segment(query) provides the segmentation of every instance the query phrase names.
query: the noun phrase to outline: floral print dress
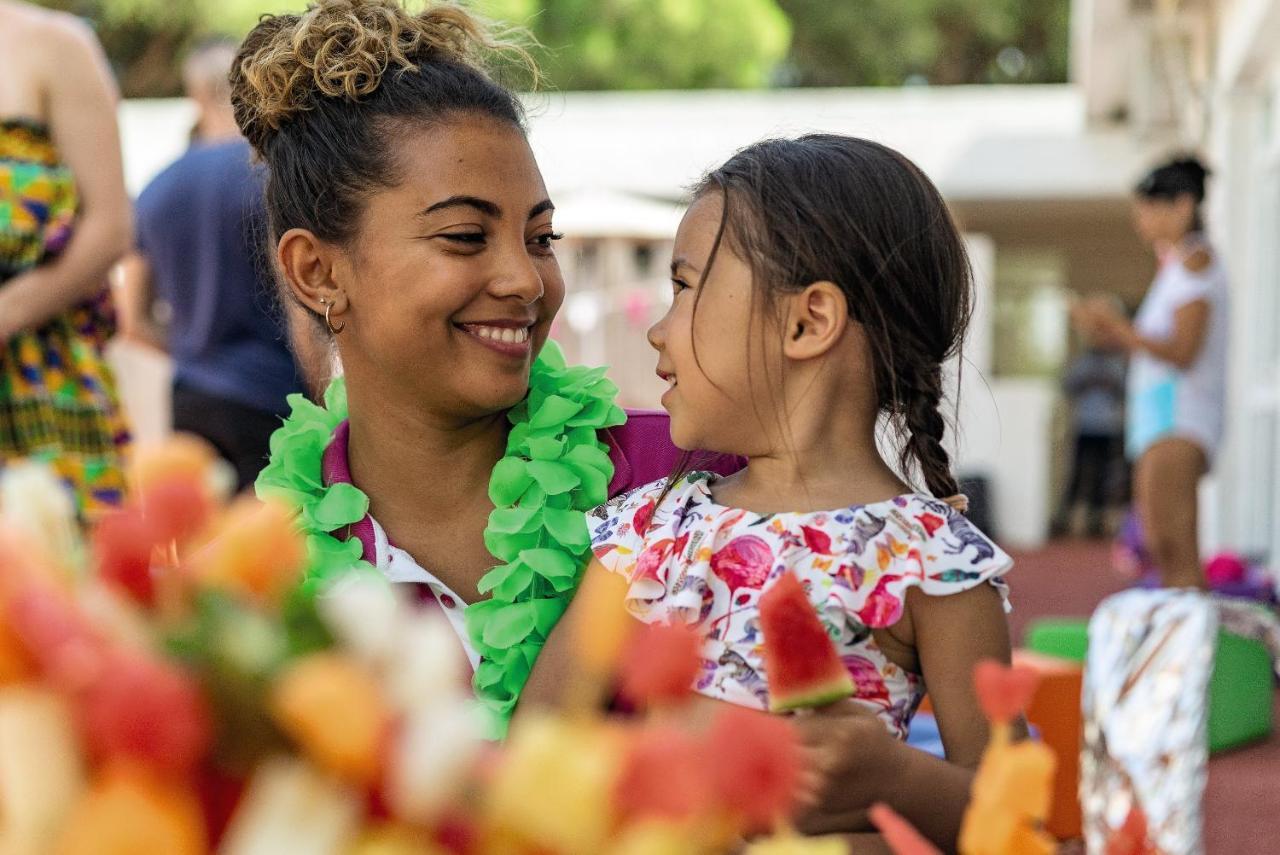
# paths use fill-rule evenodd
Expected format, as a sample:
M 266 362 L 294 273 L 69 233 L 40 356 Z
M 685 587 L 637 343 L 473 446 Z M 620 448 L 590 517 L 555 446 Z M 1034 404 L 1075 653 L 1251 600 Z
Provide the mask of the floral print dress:
M 763 514 L 718 505 L 711 496 L 712 474 L 697 472 L 680 478 L 663 497 L 666 481 L 655 482 L 596 509 L 590 517 L 593 554 L 606 569 L 628 577 L 627 609 L 644 623 L 683 622 L 697 627 L 705 636 L 703 666 L 694 690 L 709 697 L 759 709 L 768 708 L 768 686 L 757 607 L 761 595 L 782 573 L 793 572 L 800 580 L 856 684 L 856 700 L 872 710 L 895 736 L 905 739 L 910 720 L 924 693 L 923 679 L 891 662 L 878 647 L 871 631 L 894 625 L 903 616 L 907 591 L 915 586 L 930 596 L 946 596 L 984 584 L 995 584 L 1009 607 L 1003 578 L 1013 561 L 963 516 L 941 501 L 918 494 L 828 512 Z

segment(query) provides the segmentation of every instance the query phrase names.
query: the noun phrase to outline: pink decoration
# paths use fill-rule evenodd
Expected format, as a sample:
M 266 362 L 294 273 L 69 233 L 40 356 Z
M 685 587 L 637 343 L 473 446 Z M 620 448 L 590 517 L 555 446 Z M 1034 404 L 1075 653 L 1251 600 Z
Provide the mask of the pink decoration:
M 1230 552 L 1222 552 L 1210 559 L 1205 567 L 1206 580 L 1211 588 L 1217 588 L 1224 585 L 1238 584 L 1244 580 L 1248 571 L 1247 564 L 1240 555 Z
M 637 288 L 628 292 L 624 299 L 624 312 L 628 322 L 634 328 L 647 328 L 651 321 L 652 299 L 649 290 Z

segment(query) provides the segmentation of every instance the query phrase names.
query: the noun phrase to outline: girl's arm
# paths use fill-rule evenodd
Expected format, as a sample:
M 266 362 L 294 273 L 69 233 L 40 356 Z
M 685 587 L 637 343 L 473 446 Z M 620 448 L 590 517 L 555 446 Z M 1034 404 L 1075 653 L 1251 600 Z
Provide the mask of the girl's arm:
M 124 183 L 116 111 L 116 92 L 104 57 L 92 32 L 71 18 L 60 18 L 45 34 L 49 67 L 45 73 L 51 132 L 65 162 L 71 169 L 79 187 L 82 210 L 68 246 L 56 259 L 17 276 L 0 288 L 0 341 L 22 330 L 35 328 L 79 302 L 91 298 L 106 287 L 108 270 L 131 245 L 132 226 Z
M 980 661 L 990 658 L 1008 666 L 1011 658 L 1011 644 L 1001 596 L 991 584 L 982 584 L 964 592 L 947 596 L 928 596 L 916 588 L 908 592 L 907 601 L 914 644 L 949 762 L 971 769 L 976 768 L 989 739 L 989 727 L 980 707 L 973 681 L 974 666 Z
M 1135 328 L 1122 318 L 1107 322 L 1114 325 L 1111 334 L 1122 348 L 1129 352 L 1142 350 L 1183 370 L 1190 368 L 1198 358 L 1204 344 L 1212 307 L 1206 299 L 1200 299 L 1184 304 L 1174 312 L 1174 327 L 1172 335 L 1166 339 L 1151 338 L 1140 335 Z

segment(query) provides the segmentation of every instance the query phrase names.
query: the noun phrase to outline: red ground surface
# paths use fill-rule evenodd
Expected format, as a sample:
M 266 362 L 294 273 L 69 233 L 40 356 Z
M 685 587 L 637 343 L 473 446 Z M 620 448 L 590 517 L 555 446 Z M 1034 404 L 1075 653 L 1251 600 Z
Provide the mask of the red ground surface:
M 1213 757 L 1210 762 L 1210 777 L 1206 799 L 1206 846 L 1208 855 L 1272 855 L 1280 852 L 1280 735 L 1273 734 L 1267 742 Z M 1103 598 L 1124 588 L 1126 584 L 1110 570 L 1108 544 L 1088 541 L 1059 541 L 1042 550 L 1016 554 L 1017 566 L 1010 578 L 1014 607 L 1010 620 L 1015 643 L 1021 640 L 1025 627 L 1034 619 L 1047 616 L 1087 616 Z M 1280 700 L 1278 696 L 1276 721 L 1280 721 Z

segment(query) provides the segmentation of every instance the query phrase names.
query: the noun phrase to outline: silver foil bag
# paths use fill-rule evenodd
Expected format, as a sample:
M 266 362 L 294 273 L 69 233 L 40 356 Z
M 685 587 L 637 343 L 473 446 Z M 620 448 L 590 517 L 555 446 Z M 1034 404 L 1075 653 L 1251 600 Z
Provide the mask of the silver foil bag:
M 1083 691 L 1084 740 L 1080 787 L 1086 845 L 1090 853 L 1105 853 L 1107 840 L 1121 827 L 1134 805 L 1144 812 L 1150 841 L 1162 855 L 1198 855 L 1203 852 L 1203 798 L 1207 775 L 1208 692 L 1219 629 L 1260 641 L 1271 650 L 1274 663 L 1280 656 L 1280 623 L 1273 613 L 1251 602 L 1184 590 L 1131 590 L 1103 601 L 1090 621 L 1088 654 Z
M 1200 855 L 1202 851 L 1202 802 L 1207 773 L 1207 696 L 1219 623 L 1217 611 L 1208 597 L 1198 592 L 1133 590 L 1111 597 L 1100 605 L 1090 622 L 1088 655 L 1083 688 L 1084 743 L 1080 783 L 1086 845 L 1089 853 L 1105 853 L 1107 840 L 1120 828 L 1135 804 L 1145 813 L 1150 841 L 1165 855 Z

